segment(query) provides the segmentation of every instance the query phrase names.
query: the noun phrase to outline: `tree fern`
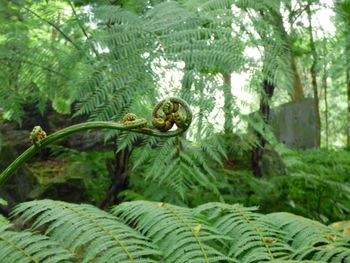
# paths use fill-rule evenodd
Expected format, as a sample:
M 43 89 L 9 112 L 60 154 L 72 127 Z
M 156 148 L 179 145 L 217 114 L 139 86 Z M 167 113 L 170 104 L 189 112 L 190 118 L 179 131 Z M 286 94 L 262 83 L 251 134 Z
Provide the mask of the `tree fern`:
M 152 46 L 149 40 L 146 36 L 149 34 L 141 19 L 135 14 L 114 6 L 101 6 L 93 9 L 94 16 L 88 18 L 90 23 L 97 23 L 100 28 L 91 35 L 90 39 L 100 51 L 97 57 L 91 59 L 96 63 L 90 66 L 87 63 L 87 68 L 91 68 L 86 73 L 87 78 L 81 78 L 78 86 L 77 98 L 81 98 L 78 105 L 76 115 L 83 114 L 89 114 L 93 120 L 105 120 L 117 118 L 121 113 L 129 108 L 137 94 L 141 94 L 146 95 L 152 84 L 153 79 L 152 72 L 143 55 Z M 85 62 L 89 63 L 89 59 Z

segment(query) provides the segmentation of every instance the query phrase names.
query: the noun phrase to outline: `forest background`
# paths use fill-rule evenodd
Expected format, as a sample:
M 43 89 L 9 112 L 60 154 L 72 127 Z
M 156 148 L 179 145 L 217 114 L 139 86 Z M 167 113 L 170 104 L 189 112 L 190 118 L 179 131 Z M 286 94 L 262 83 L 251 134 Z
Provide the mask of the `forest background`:
M 347 153 L 341 149 L 349 148 L 348 99 L 349 89 L 349 2 L 305 1 L 240 1 L 236 2 L 204 1 L 134 1 L 3 1 L 1 5 L 1 108 L 3 121 L 16 124 L 11 129 L 31 130 L 35 125 L 40 125 L 49 132 L 68 125 L 86 120 L 120 120 L 125 113 L 133 112 L 142 118 L 156 102 L 156 98 L 177 95 L 188 101 L 194 113 L 194 121 L 187 135 L 177 139 L 159 140 L 133 134 L 106 132 L 88 137 L 91 151 L 80 153 L 79 146 L 68 148 L 67 142 L 55 146 L 43 154 L 48 162 L 33 162 L 29 168 L 41 182 L 45 169 L 49 169 L 52 177 L 70 170 L 74 162 L 84 162 L 92 158 L 90 177 L 103 189 L 91 189 L 94 202 L 108 204 L 116 193 L 123 199 L 143 198 L 189 205 L 204 202 L 195 198 L 199 192 L 211 190 L 207 200 L 221 200 L 259 206 L 263 209 L 290 210 L 325 220 L 343 218 L 344 208 L 338 208 L 335 216 L 325 202 L 329 195 L 321 192 L 319 184 L 328 189 L 327 183 L 346 183 Z M 311 123 L 292 136 L 299 138 L 311 134 L 317 140 L 312 142 L 312 149 L 305 152 L 295 148 L 311 148 L 303 142 L 294 148 L 284 147 L 274 131 L 266 125 L 271 118 L 270 109 L 286 103 L 302 102 L 305 98 L 315 98 L 300 104 L 304 115 L 311 115 Z M 303 201 L 303 193 L 313 189 L 314 200 Z M 4 129 L 2 138 L 6 142 L 9 132 Z M 326 31 L 323 25 L 333 26 L 335 30 Z M 96 146 L 102 142 L 106 142 L 105 150 Z M 38 195 L 49 190 L 33 190 Z M 235 86 L 236 78 L 240 84 L 240 90 Z M 333 169 L 344 169 L 343 175 Z M 295 189 L 302 183 L 304 189 Z M 246 82 L 242 86 L 242 75 Z M 51 187 L 52 182 L 44 182 Z
M 9 202 L 0 211 L 6 217 L 13 206 L 23 201 L 47 198 L 72 202 L 90 203 L 104 209 L 124 201 L 145 200 L 169 203 L 189 208 L 215 201 L 259 207 L 259 212 L 266 213 L 286 211 L 327 223 L 350 219 L 350 1 L 292 0 L 267 1 L 193 0 L 164 1 L 160 0 L 35 0 L 0 0 L 0 148 L 1 171 L 5 169 L 14 159 L 30 145 L 28 138 L 31 129 L 38 124 L 49 134 L 64 127 L 86 121 L 119 121 L 128 111 L 150 121 L 152 106 L 165 97 L 177 96 L 188 102 L 194 117 L 189 131 L 184 135 L 166 139 L 119 131 L 97 131 L 72 135 L 45 149 L 17 172 L 13 178 L 0 187 L 0 197 Z M 240 90 L 235 85 L 236 81 L 240 83 Z

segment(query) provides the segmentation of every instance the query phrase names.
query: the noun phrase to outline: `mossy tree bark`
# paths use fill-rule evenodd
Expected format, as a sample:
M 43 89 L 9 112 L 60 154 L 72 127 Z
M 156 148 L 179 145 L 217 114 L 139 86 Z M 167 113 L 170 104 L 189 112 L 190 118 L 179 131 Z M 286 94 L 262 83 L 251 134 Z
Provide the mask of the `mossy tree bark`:
M 258 132 L 255 132 L 256 135 L 258 140 L 258 145 L 253 149 L 252 154 L 251 160 L 252 168 L 254 176 L 258 177 L 262 177 L 263 176 L 262 167 L 262 162 L 266 141 L 262 134 Z M 263 94 L 261 94 L 260 101 L 260 106 L 259 111 L 265 123 L 267 124 L 269 120 L 270 114 L 270 107 L 269 103 L 274 93 L 275 87 L 272 83 L 265 79 L 263 82 Z
M 329 127 L 328 110 L 328 91 L 327 76 L 326 65 L 324 65 L 323 70 L 322 82 L 322 86 L 324 91 L 324 95 L 325 113 L 324 111 L 325 117 L 325 133 L 326 137 L 325 140 L 327 149 L 329 145 Z
M 122 200 L 116 196 L 120 192 L 128 188 L 128 176 L 130 172 L 129 166 L 129 162 L 133 149 L 125 148 L 115 154 L 115 158 L 108 161 L 107 166 L 110 175 L 111 181 L 111 186 L 108 192 L 105 197 L 102 201 L 99 206 L 103 210 L 107 205 L 111 203 L 116 204 L 120 203 Z

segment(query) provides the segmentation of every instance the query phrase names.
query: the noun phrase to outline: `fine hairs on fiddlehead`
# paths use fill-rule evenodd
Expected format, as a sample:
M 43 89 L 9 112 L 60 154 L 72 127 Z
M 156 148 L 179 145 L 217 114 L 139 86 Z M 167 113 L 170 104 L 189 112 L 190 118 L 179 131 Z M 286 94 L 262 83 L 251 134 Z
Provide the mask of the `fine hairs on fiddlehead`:
M 23 153 L 9 166 L 0 174 L 0 185 L 6 181 L 13 173 L 17 168 L 42 148 L 59 139 L 80 131 L 92 129 L 100 129 L 104 128 L 135 132 L 158 137 L 171 137 L 179 135 L 183 133 L 188 129 L 192 119 L 192 113 L 187 103 L 180 98 L 172 97 L 158 103 L 153 111 L 152 115 L 153 119 L 163 120 L 166 125 L 156 125 L 152 128 L 148 128 L 146 119 L 138 119 L 135 114 L 129 113 L 124 116 L 123 120 L 119 122 L 103 121 L 96 121 L 77 124 L 67 127 L 47 136 L 40 126 L 35 126 L 30 136 L 33 145 Z M 178 129 L 169 131 L 175 123 Z M 162 108 L 163 114 L 157 113 Z M 157 122 L 152 121 L 153 124 Z

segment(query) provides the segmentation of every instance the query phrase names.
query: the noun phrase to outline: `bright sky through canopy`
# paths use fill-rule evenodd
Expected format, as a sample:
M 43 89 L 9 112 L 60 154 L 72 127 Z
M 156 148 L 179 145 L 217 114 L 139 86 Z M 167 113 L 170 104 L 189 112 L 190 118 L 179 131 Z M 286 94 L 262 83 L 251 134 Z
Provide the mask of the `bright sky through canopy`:
M 231 74 L 231 81 L 232 85 L 231 89 L 233 94 L 236 98 L 236 102 L 242 114 L 248 114 L 258 109 L 258 98 L 256 94 L 250 90 L 249 81 L 251 77 L 248 72 L 244 72 L 240 73 L 235 73 Z M 175 90 L 181 88 L 181 80 L 183 77 L 183 63 L 175 63 L 175 67 L 170 66 L 164 59 L 158 62 L 161 66 L 158 71 L 155 67 L 155 71 L 159 74 L 159 85 L 163 88 L 162 96 L 173 96 Z M 331 20 L 334 15 L 333 9 L 333 1 L 329 0 L 320 0 L 323 6 L 317 11 L 312 20 L 314 30 L 314 36 L 316 39 L 324 36 L 325 35 L 335 35 L 335 27 Z M 214 126 L 222 128 L 224 117 L 223 113 L 220 109 L 223 105 L 224 101 L 223 96 L 219 90 L 215 95 L 217 103 L 215 108 L 211 113 L 210 119 L 215 121 Z M 260 51 L 256 48 L 247 46 L 244 51 L 244 56 L 253 58 L 258 61 L 261 56 Z M 306 13 L 305 12 L 296 20 L 295 25 L 299 22 L 308 25 Z M 288 22 L 285 21 L 285 27 L 288 32 L 289 28 Z M 164 70 L 165 66 L 169 66 L 168 69 Z M 294 1 L 293 6 L 297 3 Z M 286 13 L 282 15 L 286 17 Z

